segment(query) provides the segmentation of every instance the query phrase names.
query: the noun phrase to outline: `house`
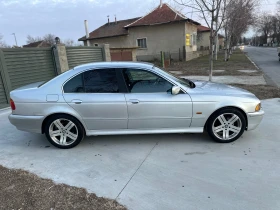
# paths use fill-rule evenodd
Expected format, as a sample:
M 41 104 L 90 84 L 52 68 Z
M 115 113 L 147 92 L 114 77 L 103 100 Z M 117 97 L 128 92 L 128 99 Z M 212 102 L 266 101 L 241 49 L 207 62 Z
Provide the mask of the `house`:
M 49 47 L 52 45 L 48 43 L 43 40 L 41 41 L 39 41 L 27 44 L 28 45 L 24 45 L 21 47 L 25 48 L 36 47 L 36 48 L 45 47 Z
M 171 57 L 176 60 L 180 59 L 187 60 L 198 57 L 197 50 L 197 28 L 200 24 L 197 22 L 186 17 L 166 4 L 161 4 L 148 14 L 140 18 L 135 18 L 113 22 L 109 22 L 98 28 L 90 33 L 88 38 L 84 37 L 80 38 L 79 41 L 83 41 L 85 46 L 87 41 L 89 40 L 91 46 L 97 46 L 100 44 L 109 44 L 111 48 L 124 49 L 136 48 L 136 54 L 137 60 L 148 61 L 155 59 L 160 59 L 160 53 L 161 51 L 170 53 Z
M 198 25 L 198 49 L 201 50 L 209 50 L 210 46 L 210 33 L 211 29 L 208 27 L 200 25 L 199 27 Z M 224 47 L 224 36 L 220 34 L 218 34 L 219 45 L 219 49 L 223 49 Z

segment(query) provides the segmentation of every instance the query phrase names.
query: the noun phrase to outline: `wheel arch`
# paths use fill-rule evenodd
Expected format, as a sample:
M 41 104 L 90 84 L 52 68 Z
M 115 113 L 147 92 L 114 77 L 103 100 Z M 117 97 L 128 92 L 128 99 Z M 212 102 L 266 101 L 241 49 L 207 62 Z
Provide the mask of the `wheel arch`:
M 239 107 L 235 106 L 224 106 L 226 107 L 222 107 L 216 110 L 209 116 L 204 125 L 204 130 L 207 130 L 207 126 L 210 118 L 216 113 L 224 109 L 229 109 L 227 108 L 235 109 L 241 112 L 243 115 L 246 121 L 246 125 L 245 130 L 247 130 L 248 124 L 248 119 L 247 115 L 245 111 Z
M 44 129 L 47 122 L 50 118 L 56 115 L 67 115 L 76 119 L 81 125 L 84 131 L 84 134 L 86 134 L 86 128 L 84 124 L 80 119 L 75 116 L 71 114 L 62 112 L 57 112 L 59 113 L 53 113 L 49 115 L 46 117 L 45 118 L 43 121 L 41 128 L 41 133 L 43 134 L 45 133 Z

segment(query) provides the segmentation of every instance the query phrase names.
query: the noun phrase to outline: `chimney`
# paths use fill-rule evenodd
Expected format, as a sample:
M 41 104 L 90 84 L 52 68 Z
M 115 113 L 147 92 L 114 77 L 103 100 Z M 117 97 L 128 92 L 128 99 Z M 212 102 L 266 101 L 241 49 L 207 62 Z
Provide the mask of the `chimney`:
M 85 29 L 87 42 L 87 46 L 91 45 L 90 44 L 88 39 L 89 37 L 88 27 L 88 23 L 87 20 L 84 20 Z
M 107 16 L 108 20 L 108 26 L 110 24 L 109 15 Z
M 117 24 L 117 19 L 115 14 L 115 24 Z
M 160 0 L 160 9 L 162 6 L 162 0 Z

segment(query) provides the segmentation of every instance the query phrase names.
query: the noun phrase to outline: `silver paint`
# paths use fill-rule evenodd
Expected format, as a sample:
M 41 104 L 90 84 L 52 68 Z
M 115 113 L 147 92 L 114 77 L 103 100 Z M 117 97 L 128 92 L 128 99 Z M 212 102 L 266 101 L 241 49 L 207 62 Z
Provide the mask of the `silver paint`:
M 9 117 L 11 123 L 21 130 L 40 133 L 42 132 L 42 123 L 48 116 L 59 113 L 68 114 L 79 120 L 85 129 L 87 135 L 137 134 L 162 133 L 203 132 L 204 127 L 207 120 L 216 110 L 226 107 L 234 107 L 240 109 L 245 113 L 248 122 L 247 131 L 256 128 L 262 120 L 264 113 L 262 110 L 255 112 L 255 108 L 261 101 L 253 94 L 245 90 L 227 85 L 202 81 L 194 81 L 196 87 L 192 88 L 183 85 L 173 76 L 148 63 L 130 62 L 99 62 L 79 66 L 60 75 L 38 87 L 42 82 L 29 85 L 15 90 L 10 93 L 10 97 L 15 101 L 16 108 Z M 71 78 L 85 71 L 107 67 L 110 68 L 134 68 L 152 72 L 162 77 L 181 89 L 182 93 L 178 94 L 162 93 L 147 93 L 149 94 L 138 93 L 63 93 L 63 84 Z M 197 112 L 202 112 L 202 114 L 197 114 Z

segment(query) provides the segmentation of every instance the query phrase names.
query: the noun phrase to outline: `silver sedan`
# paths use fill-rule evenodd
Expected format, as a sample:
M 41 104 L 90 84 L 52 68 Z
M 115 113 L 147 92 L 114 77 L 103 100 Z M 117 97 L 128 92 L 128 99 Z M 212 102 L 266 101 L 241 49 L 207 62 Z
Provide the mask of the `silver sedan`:
M 205 129 L 214 140 L 223 143 L 231 142 L 239 138 L 245 130 L 251 130 L 256 128 L 262 120 L 264 112 L 261 108 L 260 100 L 253 94 L 245 90 L 230 86 L 204 81 L 194 81 L 178 78 L 149 63 L 123 62 L 102 62 L 78 66 L 44 83 L 36 83 L 15 90 L 10 93 L 10 100 L 12 113 L 9 117 L 10 122 L 20 130 L 45 134 L 50 143 L 59 148 L 67 149 L 78 145 L 85 136 L 98 135 L 140 134 L 177 133 L 202 133 Z

